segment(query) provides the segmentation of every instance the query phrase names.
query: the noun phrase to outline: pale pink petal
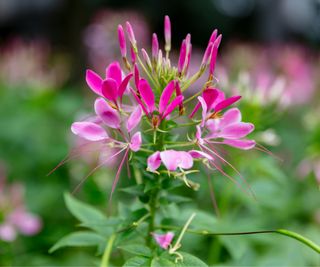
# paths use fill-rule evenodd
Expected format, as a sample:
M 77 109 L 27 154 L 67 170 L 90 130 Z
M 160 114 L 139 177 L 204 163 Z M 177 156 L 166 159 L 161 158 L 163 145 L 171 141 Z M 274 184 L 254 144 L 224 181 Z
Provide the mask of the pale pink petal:
M 17 233 L 13 225 L 12 225 L 8 223 L 5 223 L 0 225 L 0 239 L 7 242 L 11 242 L 15 240 L 17 235 Z
M 175 89 L 175 81 L 172 81 L 168 83 L 168 84 L 164 89 L 161 95 L 159 102 L 159 113 L 162 114 L 165 110 L 172 95 Z
M 196 132 L 195 136 L 197 140 L 200 144 L 203 144 L 204 140 L 203 142 L 202 135 L 202 131 L 200 126 L 198 124 L 196 127 Z
M 209 160 L 214 160 L 214 158 L 208 154 L 202 151 L 194 150 L 190 150 L 188 153 L 194 158 L 205 158 Z
M 164 249 L 167 249 L 171 243 L 173 238 L 174 238 L 174 234 L 173 232 L 169 232 L 165 234 L 158 234 L 154 233 L 152 234 L 155 240 L 160 247 Z
M 231 108 L 224 113 L 222 118 L 221 119 L 221 127 L 224 127 L 231 124 L 236 123 L 241 121 L 241 113 L 239 109 L 237 108 Z
M 136 45 L 136 41 L 134 32 L 132 27 L 130 23 L 127 20 L 126 24 L 126 28 L 128 35 L 129 40 L 134 47 Z
M 130 144 L 130 149 L 135 152 L 139 150 L 140 150 L 142 142 L 141 132 L 137 132 L 132 136 Z
M 122 100 L 122 97 L 126 90 L 128 86 L 128 84 L 133 75 L 132 73 L 129 73 L 123 80 L 118 88 L 118 93 L 117 91 L 118 97 L 120 97 Z
M 160 152 L 158 151 L 156 151 L 156 152 L 149 156 L 147 160 L 147 166 L 148 164 L 147 170 L 153 172 L 159 168 L 161 164 Z
M 86 73 L 86 81 L 91 90 L 97 94 L 101 96 L 102 96 L 101 89 L 102 85 L 102 81 L 103 81 L 99 75 L 93 71 L 91 70 L 87 70 Z
M 209 135 L 208 133 L 207 138 L 213 138 L 217 137 L 217 133 L 220 131 L 221 127 L 221 119 L 209 119 L 206 123 L 206 127 L 207 127 L 209 131 Z
M 155 100 L 153 92 L 148 82 L 144 79 L 140 79 L 139 84 L 139 92 L 143 100 L 146 104 L 148 108 L 148 110 L 151 114 L 155 109 Z
M 133 112 L 131 114 L 127 121 L 126 127 L 127 127 L 128 132 L 130 132 L 140 123 L 142 116 L 142 108 L 139 106 L 137 106 Z
M 106 125 L 112 128 L 120 128 L 120 116 L 117 110 L 113 109 L 104 99 L 100 98 L 99 98 L 95 100 L 94 108 L 96 113 Z
M 220 137 L 231 139 L 239 139 L 244 137 L 250 133 L 254 130 L 254 126 L 252 123 L 238 122 L 240 123 L 235 123 L 230 125 L 223 128 L 220 133 Z
M 114 102 L 116 101 L 118 94 L 118 87 L 117 83 L 114 79 L 110 78 L 107 78 L 107 79 L 103 81 L 101 91 L 103 96 L 109 100 L 113 101 Z
M 108 138 L 108 136 L 105 130 L 99 125 L 92 122 L 74 122 L 71 127 L 71 130 L 74 134 L 79 136 L 87 140 L 92 141 L 98 141 L 103 140 Z
M 180 95 L 181 96 L 176 97 L 168 106 L 165 110 L 165 111 L 162 117 L 163 119 L 167 117 L 167 116 L 171 114 L 176 107 L 181 105 L 183 102 L 184 96 Z
M 217 112 L 218 112 L 223 109 L 224 109 L 229 106 L 238 101 L 241 97 L 242 96 L 234 96 L 232 97 L 231 97 L 220 102 L 214 107 L 214 111 Z
M 202 107 L 202 116 L 201 127 L 204 127 L 206 119 L 207 113 L 207 105 L 204 99 L 202 98 L 204 97 L 199 96 L 198 99 Z
M 192 167 L 193 165 L 193 159 L 190 154 L 184 151 L 167 150 L 165 151 L 160 152 L 160 157 L 162 161 L 162 162 L 169 171 L 174 171 L 179 167 L 183 169 L 188 169 Z
M 223 141 L 223 143 L 228 145 L 234 147 L 245 150 L 247 150 L 251 149 L 255 146 L 256 142 L 253 140 L 235 140 L 227 139 Z
M 118 87 L 121 83 L 122 79 L 122 71 L 119 62 L 115 61 L 108 66 L 106 70 L 106 78 L 110 78 L 116 81 Z
M 10 222 L 18 228 L 20 232 L 26 235 L 33 235 L 39 232 L 42 227 L 42 223 L 39 217 L 27 212 L 21 208 L 10 214 L 10 219 L 9 217 Z

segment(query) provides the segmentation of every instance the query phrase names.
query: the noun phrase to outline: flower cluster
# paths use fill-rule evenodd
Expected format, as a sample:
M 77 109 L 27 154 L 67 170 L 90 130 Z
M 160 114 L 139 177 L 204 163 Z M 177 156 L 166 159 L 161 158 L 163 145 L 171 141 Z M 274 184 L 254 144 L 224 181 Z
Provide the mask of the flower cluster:
M 29 236 L 37 234 L 41 230 L 42 224 L 40 218 L 32 213 L 28 212 L 25 206 L 23 196 L 23 188 L 21 184 L 16 183 L 11 185 L 7 184 L 3 173 L 0 173 L 0 213 L 1 217 L 0 224 L 0 239 L 6 242 L 11 242 L 15 240 L 18 233 Z
M 125 30 L 122 25 L 118 25 L 118 35 L 120 50 L 123 61 L 123 68 L 118 61 L 113 62 L 106 68 L 106 72 L 103 77 L 89 69 L 86 74 L 86 81 L 89 87 L 99 97 L 95 100 L 94 107 L 95 115 L 85 120 L 73 123 L 71 129 L 73 133 L 91 142 L 99 143 L 101 153 L 108 148 L 114 151 L 102 164 L 122 154 L 117 174 L 113 184 L 112 193 L 117 183 L 124 163 L 133 159 L 137 153 L 142 154 L 145 159 L 146 170 L 157 175 L 164 172 L 182 180 L 189 186 L 196 189 L 194 183 L 186 178 L 187 174 L 197 171 L 192 169 L 195 161 L 200 161 L 210 168 L 221 170 L 216 161 L 228 162 L 219 153 L 218 146 L 225 145 L 244 150 L 252 149 L 256 142 L 245 138 L 254 130 L 254 124 L 242 122 L 242 117 L 239 109 L 229 107 L 239 100 L 241 96 L 226 97 L 223 91 L 217 88 L 217 80 L 214 76 L 215 65 L 221 38 L 217 30 L 213 31 L 203 56 L 202 61 L 196 73 L 189 73 L 192 50 L 191 36 L 189 33 L 182 42 L 177 66 L 172 63 L 169 56 L 171 49 L 171 22 L 167 15 L 164 21 L 164 50 L 160 49 L 158 38 L 156 34 L 152 34 L 152 47 L 150 57 L 145 49 L 139 49 L 133 28 L 130 23 L 126 21 Z M 186 91 L 203 75 L 207 75 L 206 82 L 192 95 Z M 187 130 L 178 132 L 179 127 Z M 127 41 L 131 46 L 127 50 Z M 127 53 L 131 51 L 129 60 Z

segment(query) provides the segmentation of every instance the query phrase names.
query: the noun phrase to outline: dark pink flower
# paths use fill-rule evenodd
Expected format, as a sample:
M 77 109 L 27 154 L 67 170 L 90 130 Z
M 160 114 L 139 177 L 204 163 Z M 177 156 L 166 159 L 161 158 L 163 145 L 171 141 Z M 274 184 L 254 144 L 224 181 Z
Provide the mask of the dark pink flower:
M 118 99 L 122 102 L 123 95 L 127 88 L 129 82 L 133 74 L 129 73 L 127 76 L 123 77 L 123 72 L 120 66 L 119 62 L 115 61 L 116 62 L 111 63 L 106 70 L 106 78 L 102 79 L 98 74 L 91 70 L 87 70 L 86 75 L 86 81 L 91 90 L 100 96 L 104 97 L 112 102 L 113 102 L 117 107 L 119 103 Z

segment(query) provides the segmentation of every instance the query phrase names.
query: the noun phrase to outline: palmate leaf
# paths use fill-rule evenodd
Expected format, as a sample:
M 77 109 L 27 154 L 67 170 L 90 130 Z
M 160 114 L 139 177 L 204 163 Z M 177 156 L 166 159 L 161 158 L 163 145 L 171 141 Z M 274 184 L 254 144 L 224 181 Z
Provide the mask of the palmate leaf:
M 89 205 L 78 200 L 68 193 L 67 192 L 64 196 L 65 198 L 65 202 L 68 209 L 75 217 L 83 223 L 87 223 L 98 222 L 100 223 L 106 221 L 107 223 L 107 218 L 103 213 Z
M 143 267 L 150 266 L 151 261 L 150 258 L 148 258 L 140 256 L 136 256 L 136 257 L 131 258 L 126 261 L 123 266 L 124 267 Z
M 141 256 L 150 257 L 152 256 L 152 252 L 151 249 L 145 246 L 141 245 L 133 244 L 128 244 L 130 245 L 126 245 L 118 247 L 120 249 L 130 253 L 134 255 Z
M 89 231 L 78 231 L 80 232 L 75 232 L 68 235 L 60 239 L 54 246 L 50 248 L 49 253 L 52 253 L 57 250 L 63 247 L 73 246 L 73 247 L 94 246 L 99 246 L 103 245 L 106 241 L 103 237 L 93 232 Z

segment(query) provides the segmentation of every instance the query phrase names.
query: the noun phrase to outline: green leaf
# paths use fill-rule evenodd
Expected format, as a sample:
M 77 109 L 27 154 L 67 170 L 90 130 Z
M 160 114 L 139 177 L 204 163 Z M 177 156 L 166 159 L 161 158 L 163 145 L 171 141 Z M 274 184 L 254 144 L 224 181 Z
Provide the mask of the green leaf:
M 180 262 L 176 263 L 176 267 L 187 267 L 185 266 L 193 267 L 197 266 L 198 267 L 208 267 L 208 265 L 198 258 L 188 253 L 183 252 L 179 252 L 183 257 L 183 261 L 178 261 Z
M 143 195 L 144 187 L 143 185 L 135 185 L 133 186 L 132 186 L 124 188 L 118 189 L 121 191 L 129 194 L 135 196 L 139 196 Z
M 165 267 L 176 266 L 175 263 L 163 257 L 156 257 L 158 258 L 153 258 L 151 262 L 151 267 Z
M 77 219 L 84 223 L 89 223 L 98 222 L 100 223 L 104 221 L 107 221 L 107 218 L 103 213 L 89 205 L 78 200 L 68 193 L 66 193 L 65 196 L 65 202 L 68 209 Z
M 128 244 L 130 245 L 120 246 L 119 248 L 132 254 L 140 256 L 150 257 L 152 256 L 152 252 L 151 252 L 150 248 L 147 247 L 142 245 L 132 244 Z
M 78 247 L 87 246 L 98 246 L 102 243 L 107 242 L 104 238 L 97 234 L 93 232 L 87 231 L 81 231 L 79 232 L 75 232 L 68 235 L 60 239 L 54 246 L 50 248 L 49 253 L 51 253 L 63 247 L 72 246 Z
M 149 266 L 150 259 L 145 257 L 137 256 L 132 258 L 131 258 L 124 263 L 123 267 L 142 267 Z

